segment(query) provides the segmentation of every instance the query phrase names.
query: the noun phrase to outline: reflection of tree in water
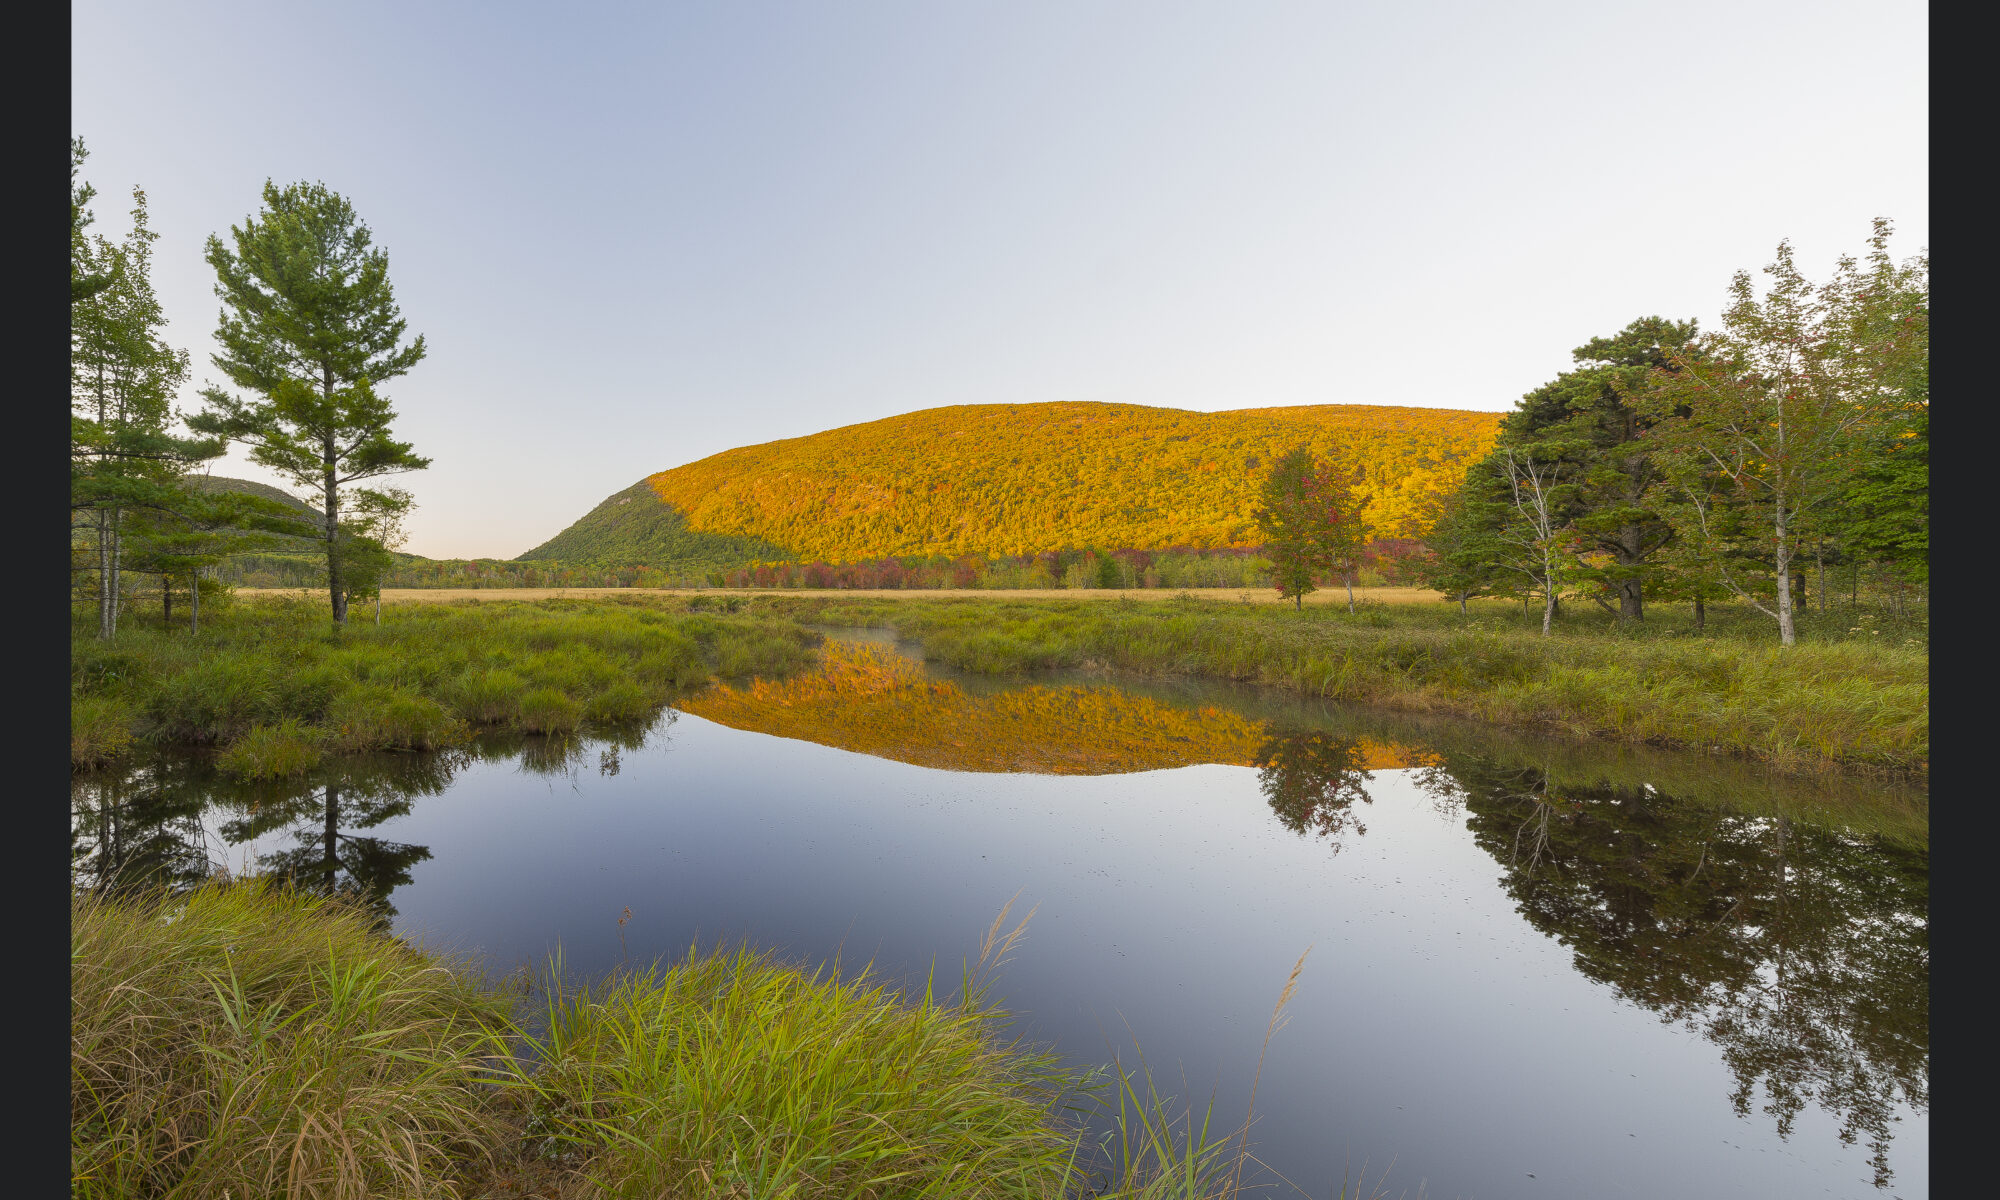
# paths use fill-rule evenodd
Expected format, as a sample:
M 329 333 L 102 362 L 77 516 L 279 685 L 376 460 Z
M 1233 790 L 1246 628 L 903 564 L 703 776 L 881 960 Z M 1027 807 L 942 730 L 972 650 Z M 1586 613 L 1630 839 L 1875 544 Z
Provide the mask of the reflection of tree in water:
M 1358 836 L 1367 833 L 1354 802 L 1372 803 L 1365 786 L 1373 776 L 1364 766 L 1365 752 L 1358 738 L 1323 731 L 1270 737 L 1258 750 L 1254 759 L 1261 788 L 1274 813 L 1287 828 L 1301 834 L 1312 833 L 1329 840 L 1335 853 L 1341 848 L 1341 836 L 1351 828 Z
M 202 819 L 209 798 L 196 779 L 204 773 L 189 759 L 165 759 L 131 771 L 92 774 L 72 781 L 72 879 L 75 886 L 91 890 L 115 890 L 191 886 L 209 878 L 218 866 L 211 852 L 212 838 Z
M 388 898 L 395 888 L 410 882 L 412 866 L 431 857 L 430 848 L 351 831 L 371 829 L 410 811 L 419 797 L 442 793 L 463 758 L 449 753 L 414 756 L 386 756 L 374 762 L 342 764 L 340 772 L 288 789 L 268 788 L 253 796 L 247 814 L 222 824 L 222 835 L 236 845 L 290 826 L 295 845 L 259 856 L 259 867 L 304 888 L 361 899 L 385 924 L 396 912 Z
M 300 780 L 256 783 L 221 776 L 203 756 L 168 753 L 118 772 L 94 772 L 76 777 L 72 785 L 72 877 L 75 887 L 93 890 L 154 887 L 185 888 L 204 882 L 228 867 L 226 848 L 290 828 L 295 845 L 260 856 L 257 866 L 299 886 L 360 897 L 385 922 L 395 914 L 388 895 L 410 880 L 414 865 L 431 857 L 429 848 L 363 833 L 411 810 L 418 798 L 443 792 L 458 769 L 474 759 L 515 761 L 528 773 L 574 778 L 594 747 L 600 774 L 618 774 L 621 750 L 643 748 L 672 724 L 671 712 L 659 720 L 602 728 L 591 741 L 576 737 L 489 736 L 468 750 L 415 755 L 376 755 L 343 758 Z
M 1505 867 L 1504 885 L 1530 923 L 1572 949 L 1579 971 L 1716 1043 L 1735 1078 L 1734 1109 L 1745 1117 L 1759 1092 L 1782 1137 L 1809 1103 L 1839 1118 L 1842 1143 L 1866 1142 L 1879 1188 L 1891 1180 L 1888 1154 L 1897 1103 L 1928 1110 L 1928 1003 L 1927 856 L 1884 839 L 1804 824 L 1784 817 L 1733 814 L 1670 799 L 1645 786 L 1569 785 L 1539 769 L 1457 756 L 1423 782 L 1435 793 L 1454 788 L 1476 841 Z

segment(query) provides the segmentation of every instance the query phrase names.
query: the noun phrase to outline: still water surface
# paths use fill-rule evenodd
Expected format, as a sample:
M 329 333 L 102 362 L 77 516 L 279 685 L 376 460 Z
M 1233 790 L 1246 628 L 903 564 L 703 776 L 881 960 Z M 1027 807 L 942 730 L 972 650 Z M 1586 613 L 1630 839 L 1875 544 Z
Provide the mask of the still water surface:
M 711 689 L 641 730 L 562 743 L 490 741 L 467 753 L 377 758 L 286 787 L 232 788 L 198 762 L 170 760 L 76 785 L 73 853 L 79 877 L 200 878 L 214 866 L 283 870 L 308 883 L 367 891 L 404 937 L 479 952 L 495 973 L 542 964 L 559 944 L 569 970 L 592 973 L 724 939 L 918 982 L 933 967 L 952 980 L 1003 903 L 1035 914 L 998 987 L 1025 1034 L 1088 1064 L 1140 1047 L 1162 1086 L 1240 1120 L 1274 1001 L 1301 952 L 1311 953 L 1258 1085 L 1254 1149 L 1273 1174 L 1318 1197 L 1361 1172 L 1393 1193 L 1437 1197 L 1926 1196 L 1928 1036 L 1927 807 L 1923 792 L 1877 784 L 1788 782 L 1735 763 L 1524 739 L 1466 726 L 1360 714 L 1247 690 L 1069 676 L 997 683 L 937 672 L 886 640 L 847 635 L 830 643 L 822 669 L 790 680 Z

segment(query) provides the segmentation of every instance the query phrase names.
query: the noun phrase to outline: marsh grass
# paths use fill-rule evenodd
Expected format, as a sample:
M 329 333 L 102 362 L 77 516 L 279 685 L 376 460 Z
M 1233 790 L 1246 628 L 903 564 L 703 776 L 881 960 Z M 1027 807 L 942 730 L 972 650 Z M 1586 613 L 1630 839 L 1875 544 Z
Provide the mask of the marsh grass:
M 225 773 L 252 780 L 290 778 L 307 772 L 321 763 L 325 738 L 320 730 L 305 725 L 295 718 L 288 718 L 275 725 L 255 725 L 217 756 L 216 766 Z
M 132 743 L 136 714 L 128 703 L 115 696 L 89 695 L 73 699 L 71 718 L 71 746 L 73 767 L 99 766 L 121 757 Z
M 794 622 L 765 616 L 698 613 L 609 600 L 391 606 L 379 627 L 361 621 L 335 633 L 319 605 L 276 597 L 232 605 L 194 633 L 130 628 L 106 644 L 79 626 L 72 635 L 72 764 L 80 769 L 113 761 L 139 743 L 221 746 L 241 773 L 301 771 L 309 742 L 327 753 L 433 749 L 459 744 L 481 729 L 567 735 L 593 724 L 630 723 L 655 713 L 675 692 L 703 685 L 713 676 L 785 675 L 809 661 L 818 637 Z
M 1318 698 L 1408 712 L 1450 714 L 1585 737 L 1737 754 L 1791 769 L 1854 767 L 1919 773 L 1928 767 L 1928 652 L 1919 641 L 1830 636 L 1786 648 L 1755 638 L 1742 620 L 1715 618 L 1715 636 L 1689 637 L 1661 615 L 1643 632 L 1580 617 L 1554 638 L 1493 612 L 1462 619 L 1450 605 L 1383 606 L 1353 615 L 1325 606 L 1299 613 L 1271 607 L 1186 600 L 1124 604 L 1005 601 L 980 598 L 904 605 L 880 601 L 767 600 L 770 610 L 817 624 L 887 626 L 921 644 L 928 659 L 974 674 L 1003 675 L 1056 667 L 1101 667 L 1159 676 L 1204 676 L 1276 687 Z
M 580 987 L 565 984 L 560 962 L 526 990 L 539 1001 L 522 1007 L 522 981 L 487 982 L 462 963 L 390 939 L 362 907 L 253 881 L 111 899 L 81 895 L 72 898 L 72 1194 L 83 1197 L 469 1195 L 613 1196 L 762 1197 L 1005 1197 L 1206 1200 L 1236 1195 L 1249 1121 L 1234 1135 L 1217 1135 L 1212 1117 L 1163 1099 L 1145 1069 L 1079 1070 L 1009 1035 L 1009 1016 L 989 999 L 992 979 L 1027 927 L 998 916 L 952 993 L 899 994 L 870 973 L 799 967 L 745 948 L 710 950 Z M 1107 1159 L 1086 1138 L 1081 1117 L 1102 1110 L 1114 1116 L 1115 1150 Z
M 467 1170 L 490 1155 L 496 1123 L 486 1110 L 487 1076 L 503 1061 L 506 1009 L 461 967 L 386 939 L 363 912 L 336 902 L 251 884 L 116 901 L 79 896 L 72 900 L 71 1049 L 72 1194 L 79 1197 L 456 1195 Z

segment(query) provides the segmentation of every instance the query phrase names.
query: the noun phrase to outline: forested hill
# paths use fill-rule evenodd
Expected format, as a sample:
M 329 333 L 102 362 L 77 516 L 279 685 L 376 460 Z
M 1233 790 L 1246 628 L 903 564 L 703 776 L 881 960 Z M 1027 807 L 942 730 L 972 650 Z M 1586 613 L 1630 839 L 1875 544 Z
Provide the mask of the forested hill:
M 233 492 L 251 495 L 278 502 L 295 511 L 299 516 L 319 524 L 323 519 L 322 514 L 297 497 L 274 486 L 240 478 L 202 474 L 189 474 L 183 480 L 191 490 L 208 493 Z
M 888 555 L 1020 554 L 1087 547 L 1146 549 L 1243 546 L 1259 542 L 1252 517 L 1259 485 L 1273 460 L 1296 446 L 1352 464 L 1360 473 L 1369 531 L 1379 537 L 1412 535 L 1426 497 L 1455 490 L 1468 466 L 1492 446 L 1501 414 L 1455 410 L 1351 405 L 1300 406 L 1206 413 L 1118 404 L 1064 402 L 943 407 L 729 451 L 655 475 L 609 498 L 570 528 L 520 558 L 574 562 L 712 565 L 785 560 L 841 562 Z

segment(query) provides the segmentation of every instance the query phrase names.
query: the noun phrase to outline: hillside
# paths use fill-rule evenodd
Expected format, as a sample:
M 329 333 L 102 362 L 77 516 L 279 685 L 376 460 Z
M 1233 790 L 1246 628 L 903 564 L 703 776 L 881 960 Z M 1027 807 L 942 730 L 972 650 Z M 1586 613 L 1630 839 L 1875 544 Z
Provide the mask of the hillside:
M 1357 467 L 1373 536 L 1410 536 L 1425 497 L 1451 489 L 1494 439 L 1500 414 L 1437 409 L 1342 405 L 1255 409 L 1215 413 L 1096 403 L 949 406 L 729 451 L 660 473 L 610 498 L 557 537 L 519 556 L 523 559 L 653 565 L 787 560 L 841 562 L 888 555 L 1020 554 L 1086 547 L 1154 549 L 1254 545 L 1258 540 L 1252 518 L 1258 485 L 1272 460 L 1298 445 Z
M 301 517 L 324 529 L 322 514 L 297 497 L 274 486 L 240 478 L 199 474 L 191 474 L 184 477 L 184 482 L 191 490 L 210 494 L 228 492 L 245 494 L 281 503 Z
M 735 566 L 747 562 L 787 559 L 787 551 L 758 537 L 694 531 L 680 511 L 662 501 L 645 480 L 611 496 L 550 541 L 521 556 L 515 561 L 544 561 L 615 565 L 670 565 L 692 569 Z

